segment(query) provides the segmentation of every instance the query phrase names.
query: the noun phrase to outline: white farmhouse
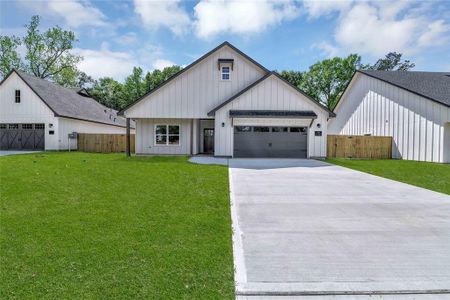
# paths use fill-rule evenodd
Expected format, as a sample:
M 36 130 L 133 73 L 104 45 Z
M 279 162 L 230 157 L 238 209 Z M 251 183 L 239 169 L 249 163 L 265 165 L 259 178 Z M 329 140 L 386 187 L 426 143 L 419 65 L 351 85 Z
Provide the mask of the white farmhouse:
M 275 72 L 270 71 L 239 50 L 228 42 L 224 42 L 197 60 L 137 101 L 120 112 L 127 118 L 134 119 L 136 123 L 136 154 L 172 154 L 188 155 L 204 153 L 228 157 L 290 157 L 305 158 L 326 156 L 327 126 L 328 119 L 335 116 L 332 112 L 283 79 Z
M 65 150 L 69 148 L 77 149 L 77 139 L 68 139 L 69 133 L 89 133 L 126 134 L 125 118 L 117 116 L 117 111 L 107 108 L 96 101 L 83 89 L 73 89 L 65 88 L 48 81 L 30 75 L 26 73 L 14 70 L 0 83 L 0 149 L 5 150 Z
M 354 76 L 334 111 L 338 117 L 329 121 L 328 131 L 331 134 L 393 136 L 393 157 L 400 159 L 435 162 L 450 162 L 450 73 L 436 72 L 383 71 L 358 71 Z

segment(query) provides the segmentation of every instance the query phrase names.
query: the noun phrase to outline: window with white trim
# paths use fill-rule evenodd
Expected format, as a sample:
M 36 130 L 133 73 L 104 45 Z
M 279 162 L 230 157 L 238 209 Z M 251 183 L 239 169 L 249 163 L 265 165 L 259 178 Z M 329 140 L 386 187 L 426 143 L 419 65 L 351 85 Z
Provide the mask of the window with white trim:
M 231 80 L 231 70 L 230 66 L 222 66 L 221 69 L 221 79 L 224 80 Z
M 180 126 L 178 125 L 155 125 L 155 145 L 179 145 L 180 143 Z

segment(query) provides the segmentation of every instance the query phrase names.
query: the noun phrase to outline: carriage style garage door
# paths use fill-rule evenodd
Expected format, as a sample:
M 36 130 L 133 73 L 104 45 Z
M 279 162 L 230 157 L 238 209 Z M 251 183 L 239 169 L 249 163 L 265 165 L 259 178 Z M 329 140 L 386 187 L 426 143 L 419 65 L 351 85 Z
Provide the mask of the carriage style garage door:
M 267 157 L 290 158 L 307 158 L 307 127 L 276 127 L 254 126 L 234 126 L 234 157 Z
M 45 128 L 44 124 L 19 124 L 16 123 L 12 124 L 0 124 L 0 150 L 44 150 L 45 146 Z

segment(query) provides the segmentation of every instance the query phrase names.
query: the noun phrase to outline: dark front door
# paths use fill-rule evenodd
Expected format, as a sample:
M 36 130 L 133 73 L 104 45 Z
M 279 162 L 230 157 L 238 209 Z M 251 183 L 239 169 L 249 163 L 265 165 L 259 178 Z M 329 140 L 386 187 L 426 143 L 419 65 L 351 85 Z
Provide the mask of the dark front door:
M 203 149 L 204 153 L 214 153 L 214 129 L 210 128 L 205 128 L 203 134 L 204 138 L 204 142 Z
M 265 157 L 288 158 L 307 158 L 307 127 L 280 127 L 258 126 L 234 126 L 234 157 Z

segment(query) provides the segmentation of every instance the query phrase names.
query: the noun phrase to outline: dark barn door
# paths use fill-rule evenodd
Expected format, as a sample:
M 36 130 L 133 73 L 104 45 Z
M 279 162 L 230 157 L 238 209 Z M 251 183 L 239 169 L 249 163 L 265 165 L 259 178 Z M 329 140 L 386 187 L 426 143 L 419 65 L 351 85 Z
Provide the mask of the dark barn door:
M 204 139 L 204 144 L 203 149 L 204 153 L 214 153 L 214 129 L 210 128 L 205 128 L 203 133 Z
M 45 128 L 44 124 L 24 124 L 15 123 L 11 124 L 0 124 L 0 150 L 45 150 Z

